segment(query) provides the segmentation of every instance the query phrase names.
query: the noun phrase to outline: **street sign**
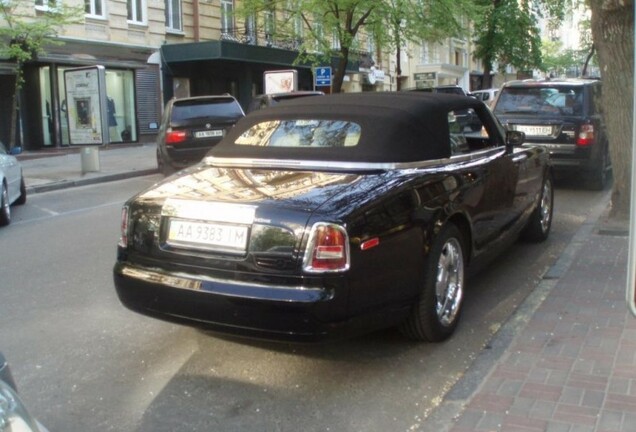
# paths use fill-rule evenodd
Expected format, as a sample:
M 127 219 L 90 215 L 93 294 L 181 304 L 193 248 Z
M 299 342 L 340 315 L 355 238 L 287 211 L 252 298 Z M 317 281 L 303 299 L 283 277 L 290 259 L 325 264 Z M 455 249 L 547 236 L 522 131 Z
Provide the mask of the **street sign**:
M 315 69 L 315 83 L 316 87 L 331 86 L 332 82 L 332 67 L 319 67 Z

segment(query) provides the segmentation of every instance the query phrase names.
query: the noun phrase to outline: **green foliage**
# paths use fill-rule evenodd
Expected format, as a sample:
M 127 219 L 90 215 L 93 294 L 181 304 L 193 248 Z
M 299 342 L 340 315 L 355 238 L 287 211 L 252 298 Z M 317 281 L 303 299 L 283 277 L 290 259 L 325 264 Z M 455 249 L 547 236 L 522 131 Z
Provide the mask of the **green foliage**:
M 483 61 L 485 71 L 490 72 L 495 62 L 499 65 L 500 71 L 509 65 L 524 70 L 537 68 L 543 69 L 539 20 L 543 17 L 547 22 L 549 27 L 556 27 L 562 21 L 567 8 L 579 0 L 475 0 L 487 10 L 476 23 L 475 41 L 476 45 L 475 56 Z
M 57 6 L 35 14 L 34 3 L 28 0 L 0 0 L 0 40 L 4 42 L 0 43 L 0 55 L 14 61 L 16 65 L 16 91 L 24 84 L 22 73 L 22 65 L 36 58 L 44 49 L 46 45 L 59 43 L 56 39 L 58 30 L 68 24 L 79 22 L 83 17 L 83 8 L 65 6 L 62 2 Z
M 479 9 L 472 0 L 243 0 L 237 14 L 245 19 L 249 17 L 257 17 L 257 22 L 264 22 L 263 15 L 275 10 L 278 14 L 277 19 L 276 33 L 282 35 L 292 35 L 298 32 L 297 27 L 300 22 L 304 28 L 298 60 L 315 64 L 329 62 L 334 55 L 340 58 L 340 70 L 350 57 L 355 56 L 358 50 L 365 51 L 369 37 L 377 49 L 400 48 L 406 41 L 438 41 L 446 37 L 461 36 L 467 29 L 466 20 L 475 16 Z M 345 71 L 339 70 L 334 79 L 334 91 L 339 91 Z

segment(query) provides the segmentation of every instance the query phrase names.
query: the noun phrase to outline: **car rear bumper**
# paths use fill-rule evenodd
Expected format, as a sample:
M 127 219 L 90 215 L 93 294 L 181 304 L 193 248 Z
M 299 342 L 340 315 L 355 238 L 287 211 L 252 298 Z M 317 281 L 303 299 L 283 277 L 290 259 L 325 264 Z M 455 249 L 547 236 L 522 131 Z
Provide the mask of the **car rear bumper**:
M 114 282 L 120 301 L 129 309 L 153 317 L 229 334 L 265 339 L 312 342 L 348 334 L 343 328 L 347 327 L 345 287 L 337 287 L 338 281 L 332 288 L 310 288 L 299 286 L 291 287 L 252 283 L 240 283 L 180 273 L 169 273 L 119 262 L 114 266 Z
M 581 171 L 594 170 L 598 163 L 595 157 L 594 147 L 580 147 L 573 144 L 559 144 L 535 142 L 525 144 L 525 146 L 541 146 L 548 150 L 552 167 L 558 171 Z

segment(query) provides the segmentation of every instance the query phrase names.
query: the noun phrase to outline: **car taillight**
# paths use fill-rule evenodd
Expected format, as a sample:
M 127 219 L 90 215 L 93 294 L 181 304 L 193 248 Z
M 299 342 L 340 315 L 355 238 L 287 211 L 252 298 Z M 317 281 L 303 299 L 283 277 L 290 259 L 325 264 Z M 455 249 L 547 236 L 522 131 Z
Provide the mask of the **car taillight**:
M 319 222 L 315 224 L 312 228 L 306 252 L 304 257 L 303 266 L 304 270 L 308 272 L 337 272 L 346 271 L 349 267 L 349 243 L 348 236 L 344 228 L 335 224 Z
M 186 140 L 186 132 L 184 131 L 167 131 L 166 134 L 166 139 L 165 137 L 166 144 L 176 144 L 182 142 Z
M 120 233 L 119 247 L 126 248 L 128 244 L 128 225 L 129 221 L 128 214 L 128 207 L 124 206 L 122 209 L 121 218 Z
M 594 128 L 593 124 L 584 124 L 580 126 L 579 135 L 578 133 L 576 144 L 580 146 L 588 146 L 593 144 L 595 139 Z

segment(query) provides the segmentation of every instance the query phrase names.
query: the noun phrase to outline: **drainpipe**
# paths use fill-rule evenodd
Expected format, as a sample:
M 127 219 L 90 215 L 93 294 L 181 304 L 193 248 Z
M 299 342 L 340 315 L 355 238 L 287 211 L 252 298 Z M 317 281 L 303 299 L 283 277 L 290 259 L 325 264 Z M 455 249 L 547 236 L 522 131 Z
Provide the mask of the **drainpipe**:
M 195 42 L 199 42 L 200 40 L 200 32 L 199 9 L 199 0 L 193 0 L 193 37 Z

